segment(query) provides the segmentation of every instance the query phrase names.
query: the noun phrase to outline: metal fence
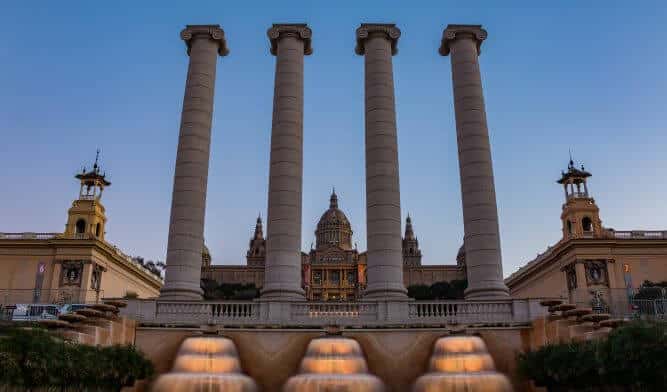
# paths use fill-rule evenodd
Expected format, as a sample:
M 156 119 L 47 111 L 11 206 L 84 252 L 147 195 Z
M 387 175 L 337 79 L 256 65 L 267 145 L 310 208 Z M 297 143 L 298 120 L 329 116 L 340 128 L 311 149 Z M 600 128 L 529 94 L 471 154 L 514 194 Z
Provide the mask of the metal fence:
M 104 290 L 88 290 L 60 288 L 62 289 L 0 289 L 0 306 L 14 305 L 19 304 L 54 304 L 59 305 L 81 303 L 97 303 L 104 297 Z
M 579 289 L 570 291 L 568 301 L 582 307 L 591 307 L 595 313 L 607 313 L 616 318 L 637 319 L 667 320 L 667 298 L 664 297 L 652 299 L 639 298 L 637 289 L 617 289 L 602 288 L 598 289 Z

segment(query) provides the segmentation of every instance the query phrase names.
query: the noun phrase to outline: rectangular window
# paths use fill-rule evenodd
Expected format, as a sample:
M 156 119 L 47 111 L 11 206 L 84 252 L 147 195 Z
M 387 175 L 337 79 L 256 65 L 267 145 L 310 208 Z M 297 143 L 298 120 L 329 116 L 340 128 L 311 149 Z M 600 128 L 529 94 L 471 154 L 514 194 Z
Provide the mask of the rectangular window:
M 320 270 L 315 270 L 313 273 L 313 284 L 320 285 L 321 285 L 322 281 L 322 271 Z

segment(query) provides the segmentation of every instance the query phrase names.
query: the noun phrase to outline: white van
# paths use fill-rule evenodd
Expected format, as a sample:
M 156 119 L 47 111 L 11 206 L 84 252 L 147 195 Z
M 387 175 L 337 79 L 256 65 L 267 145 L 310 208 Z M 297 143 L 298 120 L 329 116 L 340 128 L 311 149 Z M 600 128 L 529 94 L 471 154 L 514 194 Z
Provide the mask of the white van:
M 78 310 L 88 307 L 88 305 L 86 304 L 64 304 L 60 309 L 60 314 L 72 313 L 77 311 Z
M 48 304 L 16 304 L 11 317 L 11 321 L 34 321 L 42 319 L 56 319 L 60 312 L 60 308 L 58 305 Z

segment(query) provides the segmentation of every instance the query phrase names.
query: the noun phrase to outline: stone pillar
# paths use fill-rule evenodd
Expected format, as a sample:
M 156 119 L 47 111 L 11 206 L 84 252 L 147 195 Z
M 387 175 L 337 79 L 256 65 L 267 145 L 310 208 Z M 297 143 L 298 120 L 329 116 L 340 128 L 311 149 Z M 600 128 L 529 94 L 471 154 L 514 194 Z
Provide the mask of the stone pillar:
M 465 248 L 468 280 L 468 287 L 465 294 L 466 299 L 485 299 L 508 298 L 509 292 L 503 281 L 502 264 L 495 190 L 490 146 L 478 59 L 481 43 L 488 35 L 480 25 L 448 25 L 443 34 L 440 50 L 440 54 L 445 56 L 451 53 L 451 59 L 457 138 L 462 195 L 464 226 L 464 244 Z
M 397 44 L 401 31 L 393 24 L 362 24 L 356 31 L 357 45 L 355 49 L 356 53 L 365 57 L 365 141 L 367 228 L 367 285 L 364 296 L 369 299 L 398 299 L 407 298 L 403 278 L 403 268 L 398 153 L 392 58 L 397 52 Z
M 262 298 L 273 300 L 305 300 L 304 291 L 301 284 L 301 239 L 302 205 L 303 143 L 303 83 L 304 55 L 312 54 L 311 39 L 312 31 L 304 24 L 274 24 L 267 32 L 271 45 L 270 53 L 276 56 L 276 62 L 270 158 L 266 247 L 265 280 L 262 292 Z
M 217 25 L 188 25 L 181 33 L 181 38 L 186 42 L 187 52 L 190 57 L 184 97 L 175 170 L 166 264 L 165 282 L 159 298 L 173 300 L 189 300 L 202 298 L 200 282 L 207 184 L 215 78 L 217 55 L 225 56 L 228 52 L 223 30 Z

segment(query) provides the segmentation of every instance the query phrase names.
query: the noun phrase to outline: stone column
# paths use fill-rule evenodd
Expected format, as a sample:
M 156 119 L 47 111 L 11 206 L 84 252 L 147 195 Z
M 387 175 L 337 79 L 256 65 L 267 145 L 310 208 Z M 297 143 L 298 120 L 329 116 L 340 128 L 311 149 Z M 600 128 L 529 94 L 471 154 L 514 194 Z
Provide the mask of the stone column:
M 187 52 L 190 57 L 184 97 L 175 170 L 167 253 L 165 283 L 161 291 L 160 298 L 174 300 L 202 299 L 200 284 L 205 211 L 213 103 L 217 55 L 226 56 L 228 52 L 223 30 L 217 25 L 188 25 L 181 33 L 181 38 L 186 42 Z
M 406 298 L 406 290 L 403 280 L 403 269 L 398 154 L 392 59 L 397 52 L 397 44 L 401 31 L 393 24 L 362 24 L 356 31 L 357 45 L 355 49 L 356 53 L 365 57 L 365 141 L 367 228 L 367 286 L 364 296 L 369 299 L 395 299 Z
M 462 196 L 464 227 L 464 241 L 468 280 L 468 287 L 465 294 L 465 299 L 485 299 L 508 298 L 509 292 L 503 281 L 502 264 L 495 190 L 490 146 L 478 59 L 481 44 L 488 34 L 480 25 L 448 25 L 444 32 L 439 54 L 445 56 L 451 53 L 451 60 L 458 149 Z
M 262 292 L 262 298 L 273 300 L 305 300 L 304 291 L 301 284 L 301 234 L 302 212 L 303 136 L 303 83 L 304 55 L 312 54 L 311 41 L 312 30 L 304 24 L 274 24 L 267 32 L 271 45 L 270 51 L 276 58 L 269 178 L 266 248 L 265 280 Z

